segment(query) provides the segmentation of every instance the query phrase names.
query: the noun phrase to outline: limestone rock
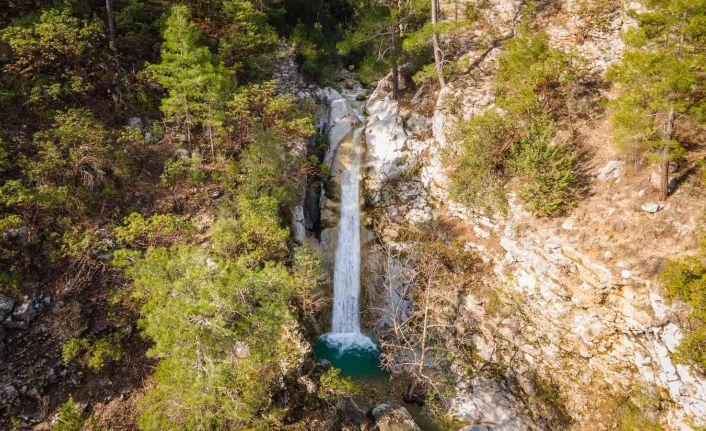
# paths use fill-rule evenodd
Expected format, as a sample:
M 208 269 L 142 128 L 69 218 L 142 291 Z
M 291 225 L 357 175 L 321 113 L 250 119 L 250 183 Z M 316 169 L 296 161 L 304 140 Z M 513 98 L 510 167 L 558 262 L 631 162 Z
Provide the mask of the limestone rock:
M 461 429 L 460 431 L 492 431 L 491 427 L 487 425 L 470 425 Z
M 514 431 L 541 430 L 523 411 L 523 404 L 496 380 L 479 377 L 472 381 L 467 387 L 459 387 L 452 411 L 455 415 L 471 423 L 487 423 L 494 424 L 492 430 L 497 431 Z
M 291 209 L 292 217 L 292 235 L 294 239 L 297 243 L 301 244 L 305 241 L 306 233 L 304 210 L 304 208 L 302 205 L 296 205 Z
M 654 214 L 658 212 L 664 208 L 664 205 L 655 202 L 652 202 L 644 204 L 640 207 L 642 211 Z
M 143 130 L 144 124 L 141 118 L 139 117 L 130 117 L 128 121 L 127 125 L 129 128 L 137 130 L 141 132 Z
M 607 180 L 611 178 L 616 179 L 620 177 L 621 173 L 622 162 L 617 160 L 610 160 L 607 164 L 600 168 L 596 174 L 596 178 L 603 181 Z
M 14 299 L 1 295 L 0 296 L 0 320 L 3 320 L 10 314 L 14 307 L 15 303 Z
M 352 399 L 348 398 L 343 398 L 336 407 L 338 418 L 338 425 L 337 429 L 346 430 L 368 431 L 372 431 L 373 425 L 366 415 L 365 412 L 360 409 Z
M 662 181 L 660 172 L 652 171 L 650 174 L 650 184 L 654 190 L 661 190 L 661 181 Z M 678 180 L 678 178 L 674 176 L 670 176 L 668 183 L 668 189 L 671 193 L 676 187 Z
M 389 404 L 381 404 L 370 410 L 370 415 L 374 418 L 379 431 L 420 431 L 419 427 L 415 422 L 407 410 L 403 407 L 396 407 Z

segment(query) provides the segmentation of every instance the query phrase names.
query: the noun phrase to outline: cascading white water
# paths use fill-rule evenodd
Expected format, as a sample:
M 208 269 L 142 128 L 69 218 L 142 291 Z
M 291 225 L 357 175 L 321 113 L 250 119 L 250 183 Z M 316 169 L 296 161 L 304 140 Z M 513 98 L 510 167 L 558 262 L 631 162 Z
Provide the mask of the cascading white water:
M 360 141 L 364 125 L 353 131 L 351 152 L 349 162 L 344 166 L 340 182 L 341 186 L 340 219 L 339 218 L 334 270 L 334 295 L 332 333 L 360 333 L 360 319 L 359 304 L 361 260 L 360 225 L 360 172 L 361 154 Z
M 334 289 L 332 331 L 321 336 L 315 347 L 317 357 L 330 360 L 336 367 L 341 368 L 346 375 L 373 375 L 380 372 L 378 348 L 372 340 L 361 333 L 359 301 L 361 278 L 361 232 L 360 209 L 360 187 L 362 148 L 361 140 L 365 129 L 365 118 L 356 111 L 361 124 L 338 148 L 337 160 L 342 170 L 339 174 L 340 189 L 340 210 L 335 255 L 333 285 Z M 355 100 L 355 94 L 347 100 Z

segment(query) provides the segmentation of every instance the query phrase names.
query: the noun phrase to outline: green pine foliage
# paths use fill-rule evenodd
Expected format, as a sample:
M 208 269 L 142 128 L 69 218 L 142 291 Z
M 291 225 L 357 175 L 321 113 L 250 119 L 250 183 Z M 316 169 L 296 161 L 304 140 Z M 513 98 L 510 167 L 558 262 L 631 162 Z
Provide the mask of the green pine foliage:
M 526 27 L 522 27 L 516 36 L 509 41 L 499 59 L 499 68 L 494 84 L 497 105 L 511 114 L 520 118 L 525 126 L 537 119 L 550 118 L 556 120 L 571 114 L 569 101 L 578 88 L 577 84 L 582 73 L 580 60 L 571 53 L 566 53 L 550 47 L 547 34 L 533 31 Z
M 297 348 L 296 325 L 290 306 L 297 294 L 296 278 L 276 258 L 277 250 L 282 250 L 287 232 L 279 227 L 279 220 L 239 214 L 238 218 L 218 226 L 218 230 L 237 230 L 236 235 L 220 233 L 215 254 L 189 246 L 149 249 L 144 256 L 135 260 L 134 253 L 123 252 L 118 260 L 135 283 L 134 297 L 142 303 L 140 326 L 154 344 L 148 354 L 160 360 L 155 376 L 158 384 L 148 395 L 143 404 L 144 410 L 139 422 L 141 429 L 234 429 L 264 424 L 267 411 L 272 410 L 271 396 L 282 376 L 298 364 L 303 353 Z M 233 236 L 233 242 L 245 245 L 233 248 L 238 255 L 223 257 L 224 241 Z M 254 237 L 260 241 L 250 242 Z
M 269 23 L 267 14 L 255 6 L 252 2 L 245 0 L 229 0 L 223 2 L 224 15 L 223 19 L 225 24 L 223 28 L 219 43 L 219 55 L 225 66 L 245 78 L 258 80 L 263 76 L 270 76 L 273 59 L 271 53 L 279 43 L 279 36 Z
M 201 34 L 190 18 L 190 13 L 186 6 L 180 5 L 173 7 L 165 26 L 160 63 L 151 65 L 148 69 L 150 73 L 167 91 L 167 97 L 162 99 L 161 108 L 166 120 L 175 126 L 175 133 L 184 135 L 178 139 L 185 140 L 191 151 L 194 145 L 196 128 L 204 128 L 204 134 L 213 151 L 216 130 L 222 125 L 223 106 L 233 85 L 223 67 L 201 41 Z
M 306 147 L 306 142 L 315 136 L 311 106 L 296 101 L 290 95 L 276 95 L 274 83 L 270 81 L 262 84 L 256 84 L 240 89 L 229 102 L 227 106 L 227 120 L 224 125 L 229 140 L 225 145 L 233 152 L 240 152 L 240 159 L 234 168 L 235 180 L 241 193 L 252 198 L 267 194 L 284 203 L 290 203 L 296 194 L 295 182 L 313 169 L 311 161 L 305 157 L 302 149 Z
M 507 206 L 506 195 L 508 183 L 516 189 L 519 196 L 533 213 L 539 216 L 557 216 L 563 214 L 576 203 L 579 187 L 579 156 L 571 143 L 561 141 L 557 136 L 557 124 L 577 114 L 570 101 L 576 92 L 581 72 L 581 62 L 574 56 L 549 47 L 546 34 L 532 32 L 525 26 L 507 45 L 499 60 L 499 69 L 494 85 L 497 106 L 501 110 L 490 110 L 458 124 L 448 138 L 458 142 L 458 152 L 449 151 L 444 158 L 455 168 L 451 176 L 450 193 L 460 202 L 490 214 L 504 212 Z
M 77 363 L 98 372 L 110 361 L 119 361 L 124 355 L 121 343 L 122 339 L 122 333 L 115 332 L 110 335 L 93 340 L 86 338 L 79 338 L 75 337 L 68 340 L 62 347 L 62 359 L 65 364 Z
M 706 39 L 706 34 L 703 29 L 706 18 L 706 3 L 702 0 L 667 1 L 663 0 L 650 0 L 645 2 L 649 12 L 631 13 L 638 23 L 637 27 L 625 33 L 624 38 L 627 48 L 622 62 L 611 67 L 608 76 L 615 84 L 619 94 L 612 103 L 614 134 L 617 146 L 634 160 L 648 159 L 661 162 L 680 159 L 686 150 L 677 135 L 665 137 L 665 127 L 671 110 L 677 115 L 676 128 L 677 132 L 688 124 L 687 119 L 706 124 L 706 98 L 702 90 L 706 84 L 706 54 L 703 49 Z
M 173 214 L 157 214 L 149 217 L 145 217 L 138 213 L 132 213 L 123 219 L 123 226 L 119 226 L 114 229 L 113 235 L 117 242 L 123 246 L 134 248 L 146 248 L 149 246 L 155 246 L 166 245 L 183 240 L 193 233 L 194 229 L 191 223 Z
M 279 3 L 238 0 L 188 0 L 179 4 L 131 0 L 30 2 L 21 0 L 0 12 L 0 204 L 0 292 L 13 295 L 34 294 L 38 287 L 61 303 L 90 311 L 92 318 L 79 335 L 68 339 L 61 350 L 63 360 L 99 376 L 127 359 L 139 361 L 143 344 L 120 332 L 106 333 L 96 325 L 128 320 L 139 312 L 142 333 L 153 343 L 149 355 L 156 359 L 155 387 L 147 395 L 139 425 L 143 429 L 269 429 L 285 414 L 273 396 L 302 358 L 300 322 L 314 326 L 324 301 L 319 255 L 309 246 L 292 247 L 283 216 L 297 194 L 297 182 L 317 173 L 316 158 L 307 153 L 314 137 L 313 104 L 277 94 L 270 76 L 276 57 L 287 42 L 293 44 L 305 75 L 332 75 L 337 35 L 351 22 L 348 2 L 333 0 L 313 3 L 301 2 L 286 8 Z M 87 414 L 72 398 L 60 410 L 59 430 L 80 430 Z M 189 219 L 196 214 L 216 217 L 210 229 L 197 235 Z M 112 2 L 118 41 L 109 46 L 106 6 Z M 217 187 L 225 192 L 217 201 L 207 193 Z M 135 126 L 132 117 L 140 117 L 143 126 Z M 111 307 L 95 307 L 110 300 Z
M 702 240 L 699 254 L 694 256 L 687 256 L 677 260 L 669 260 L 659 276 L 666 290 L 667 297 L 673 300 L 682 301 L 688 304 L 691 310 L 684 322 L 686 330 L 683 339 L 678 347 L 676 358 L 680 361 L 698 366 L 702 370 L 706 370 L 706 240 Z
M 325 34 L 323 33 L 321 24 L 317 23 L 311 28 L 307 28 L 301 21 L 295 27 L 290 38 L 297 53 L 298 61 L 301 65 L 301 70 L 306 74 L 317 78 L 321 82 L 330 81 L 334 73 L 331 67 L 331 52 L 328 48 Z
M 359 2 L 356 8 L 356 26 L 347 33 L 345 38 L 337 43 L 337 50 L 339 55 L 345 56 L 360 57 L 359 75 L 363 82 L 370 82 L 380 78 L 385 73 L 389 71 L 391 63 L 395 61 L 399 53 L 392 50 L 389 29 L 394 23 L 395 18 L 391 9 L 374 0 Z M 378 52 L 390 53 L 383 57 L 378 56 Z
M 419 43 L 410 43 L 406 52 L 402 49 L 407 38 L 416 30 L 423 26 L 429 15 L 429 2 L 418 0 L 406 0 L 398 2 L 388 2 L 377 0 L 368 0 L 355 3 L 355 26 L 350 29 L 342 40 L 337 43 L 338 54 L 358 60 L 360 64 L 359 73 L 363 82 L 371 82 L 379 79 L 389 72 L 395 63 L 401 64 L 408 60 L 416 60 L 420 54 Z M 422 55 L 425 63 L 428 53 Z M 418 63 L 416 67 L 422 66 Z
M 451 76 L 467 72 L 469 68 L 468 59 L 454 58 L 457 53 L 453 43 L 454 39 L 473 32 L 480 36 L 475 43 L 481 45 L 488 44 L 483 39 L 491 39 L 496 36 L 492 21 L 490 23 L 484 13 L 490 4 L 486 2 L 477 3 L 466 3 L 462 8 L 462 16 L 437 22 L 435 26 L 430 20 L 409 32 L 402 43 L 402 47 L 406 58 L 412 61 L 415 71 L 412 78 L 417 85 L 427 84 L 438 79 L 432 48 L 432 35 L 435 33 L 448 42 L 444 47 L 444 54 L 442 60 L 442 72 L 444 76 Z M 430 2 L 422 2 L 419 6 L 422 17 L 430 18 L 431 13 L 429 9 Z M 458 9 L 458 3 L 453 7 Z
M 320 380 L 319 397 L 331 404 L 334 404 L 343 397 L 356 394 L 360 390 L 356 385 L 354 381 L 349 377 L 340 377 L 340 370 L 336 368 L 330 368 L 321 376 Z
M 87 418 L 87 415 L 84 410 L 84 407 L 75 402 L 71 396 L 61 407 L 60 407 L 56 425 L 55 424 L 52 431 L 80 431 Z
M 12 59 L 4 64 L 2 82 L 10 91 L 0 93 L 7 102 L 30 103 L 36 110 L 42 110 L 49 106 L 64 105 L 63 101 L 69 98 L 79 98 L 98 89 L 100 76 L 101 60 L 105 59 L 104 32 L 102 22 L 67 5 L 45 9 L 35 14 L 30 14 L 14 21 L 11 25 L 0 31 L 0 40 L 9 46 Z
M 505 209 L 506 203 L 504 197 L 504 174 L 501 168 L 504 164 L 508 156 L 507 150 L 516 140 L 520 132 L 516 123 L 506 116 L 492 110 L 477 116 L 472 117 L 469 121 L 461 123 L 454 129 L 450 138 L 459 143 L 460 147 L 456 168 L 450 182 L 450 193 L 460 202 L 466 205 L 484 210 L 489 213 L 501 212 Z M 456 158 L 448 154 L 446 159 Z
M 576 203 L 576 190 L 578 181 L 576 171 L 579 160 L 578 155 L 570 146 L 556 139 L 556 130 L 554 124 L 550 121 L 543 122 L 539 120 L 532 124 L 524 137 L 512 147 L 508 162 L 508 171 L 519 183 L 519 196 L 525 201 L 532 212 L 540 216 L 553 216 L 562 214 Z

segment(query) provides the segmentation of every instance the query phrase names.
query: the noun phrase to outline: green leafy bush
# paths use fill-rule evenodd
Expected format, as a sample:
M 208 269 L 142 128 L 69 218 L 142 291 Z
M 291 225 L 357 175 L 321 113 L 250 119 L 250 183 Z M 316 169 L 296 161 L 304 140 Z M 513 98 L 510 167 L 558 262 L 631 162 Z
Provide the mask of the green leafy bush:
M 574 55 L 550 47 L 547 34 L 542 32 L 533 32 L 526 27 L 522 27 L 516 36 L 509 41 L 499 59 L 499 69 L 494 82 L 494 89 L 498 106 L 521 119 L 525 123 L 530 123 L 536 118 L 557 118 L 566 114 L 571 95 L 577 90 L 579 78 L 582 72 L 580 63 Z
M 123 226 L 116 227 L 113 232 L 115 239 L 123 246 L 144 248 L 149 246 L 164 245 L 172 243 L 179 239 L 184 237 L 193 231 L 193 226 L 188 220 L 184 220 L 173 214 L 157 214 L 146 218 L 138 213 L 132 213 L 123 219 Z
M 72 397 L 69 397 L 68 401 L 60 407 L 56 425 L 53 427 L 52 431 L 80 431 L 88 416 L 85 412 L 83 407 L 74 401 Z
M 319 398 L 320 398 L 334 405 L 342 396 L 352 395 L 356 394 L 359 390 L 354 381 L 349 377 L 340 377 L 340 369 L 334 368 L 329 368 L 320 378 Z
M 76 362 L 93 370 L 97 371 L 103 368 L 108 361 L 118 361 L 122 358 L 124 354 L 121 343 L 122 341 L 122 334 L 117 331 L 107 336 L 99 338 L 93 341 L 86 338 L 72 338 L 67 341 L 62 348 L 62 359 L 65 364 Z
M 469 121 L 459 124 L 454 130 L 450 137 L 460 143 L 460 149 L 457 155 L 450 153 L 445 156 L 447 162 L 455 164 L 455 169 L 451 177 L 450 190 L 452 196 L 463 204 L 481 209 L 487 212 L 504 211 L 506 207 L 504 187 L 505 179 L 503 168 L 508 155 L 508 151 L 519 135 L 518 125 L 508 117 L 494 111 L 488 111 L 481 115 L 472 117 Z
M 698 366 L 702 370 L 706 370 L 706 241 L 702 241 L 700 254 L 696 256 L 689 256 L 676 260 L 668 261 L 664 269 L 660 274 L 660 278 L 665 287 L 668 298 L 686 302 L 692 310 L 686 319 L 686 331 L 675 355 L 677 360 Z
M 81 259 L 106 250 L 108 249 L 108 244 L 103 242 L 94 232 L 82 230 L 76 228 L 65 231 L 61 238 L 61 243 L 59 247 L 59 256 L 77 259 Z
M 641 409 L 633 402 L 629 400 L 620 411 L 621 415 L 619 419 L 619 431 L 663 431 L 663 427 L 647 417 Z
M 16 95 L 22 97 L 23 104 L 28 102 L 38 109 L 45 109 L 49 103 L 55 103 L 65 99 L 79 97 L 95 89 L 100 69 L 100 60 L 105 58 L 102 43 L 104 32 L 101 20 L 82 15 L 69 6 L 48 8 L 36 14 L 31 14 L 0 31 L 0 40 L 11 49 L 11 60 L 4 64 L 3 74 L 15 84 Z
M 506 208 L 506 186 L 513 178 L 519 195 L 533 213 L 539 216 L 559 216 L 576 203 L 579 184 L 579 157 L 569 144 L 556 140 L 557 122 L 572 112 L 569 103 L 570 95 L 575 92 L 580 68 L 573 56 L 549 47 L 546 34 L 533 33 L 524 27 L 508 44 L 499 61 L 500 65 L 494 86 L 499 111 L 491 110 L 458 124 L 448 138 L 459 142 L 459 151 L 446 154 L 445 160 L 452 168 L 450 190 L 452 196 L 460 202 L 488 213 L 503 212 Z
M 251 270 L 233 261 L 220 259 L 194 247 L 179 246 L 170 249 L 152 248 L 126 268 L 126 272 L 135 282 L 134 298 L 142 302 L 140 328 L 155 343 L 147 354 L 160 360 L 154 377 L 158 383 L 146 396 L 139 422 L 140 428 L 145 430 L 184 429 L 232 429 L 262 421 L 271 403 L 271 396 L 284 372 L 297 365 L 300 353 L 286 328 L 296 326 L 287 305 L 294 288 L 290 275 L 280 263 L 268 263 Z
M 298 59 L 303 71 L 312 77 L 316 78 L 318 82 L 325 82 L 333 80 L 332 60 L 333 56 L 332 48 L 332 44 L 323 33 L 321 24 L 315 23 L 308 31 L 304 24 L 300 22 L 296 25 L 292 34 L 291 39 L 296 51 Z
M 519 196 L 528 204 L 531 211 L 540 216 L 558 216 L 563 214 L 567 208 L 575 204 L 577 180 L 577 171 L 578 155 L 567 145 L 557 141 L 555 127 L 551 122 L 535 122 L 525 136 L 512 148 L 509 163 L 509 173 L 519 181 Z
M 238 257 L 242 263 L 249 266 L 268 261 L 282 260 L 287 254 L 286 240 L 289 236 L 289 229 L 280 226 L 279 206 L 277 200 L 269 196 L 264 196 L 258 199 L 252 199 L 245 197 L 240 197 L 238 201 L 238 218 L 224 218 L 217 221 L 214 228 L 213 242 L 215 252 L 224 257 Z
M 22 223 L 22 218 L 15 214 L 6 214 L 4 215 L 0 215 L 0 235 L 6 231 L 15 228 L 19 227 Z
M 678 161 L 692 153 L 692 146 L 683 139 L 694 125 L 706 123 L 706 99 L 701 92 L 706 84 L 706 56 L 702 48 L 706 42 L 706 34 L 703 29 L 706 21 L 706 9 L 701 1 L 648 1 L 648 10 L 641 12 L 632 11 L 631 15 L 638 25 L 630 28 L 623 35 L 626 48 L 622 61 L 612 65 L 606 75 L 615 85 L 618 95 L 611 101 L 612 113 L 611 119 L 616 146 L 635 161 L 652 160 L 663 165 L 673 161 Z M 669 184 L 669 169 L 661 169 L 663 185 Z M 660 194 L 662 199 L 666 199 L 670 192 L 669 187 L 663 187 Z
M 629 394 L 623 398 L 619 399 L 611 406 L 615 411 L 619 431 L 663 431 L 664 428 L 655 419 L 660 410 L 660 397 L 648 388 L 642 387 L 638 385 L 633 385 Z
M 198 154 L 193 154 L 192 156 L 187 158 L 179 156 L 174 157 L 166 161 L 160 179 L 161 184 L 166 186 L 175 184 L 177 182 L 186 179 L 197 182 L 203 181 L 206 178 L 203 170 L 203 160 Z

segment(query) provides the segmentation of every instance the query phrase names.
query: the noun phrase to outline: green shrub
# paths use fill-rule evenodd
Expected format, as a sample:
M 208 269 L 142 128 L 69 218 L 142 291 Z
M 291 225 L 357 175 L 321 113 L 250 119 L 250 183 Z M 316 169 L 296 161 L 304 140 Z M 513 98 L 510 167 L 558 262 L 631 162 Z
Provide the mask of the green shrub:
M 577 172 L 578 155 L 568 145 L 555 141 L 556 130 L 553 124 L 548 121 L 534 123 L 525 137 L 520 140 L 518 144 L 513 147 L 509 163 L 509 171 L 511 175 L 519 180 L 519 196 L 528 203 L 531 211 L 540 216 L 558 216 L 563 214 L 569 206 L 575 205 L 576 191 L 578 181 Z
M 13 270 L 8 271 L 0 273 L 0 293 L 12 295 L 19 293 L 19 276 L 17 272 Z
M 678 260 L 668 261 L 664 269 L 660 274 L 660 278 L 666 289 L 667 297 L 673 300 L 684 301 L 690 305 L 691 311 L 686 320 L 687 329 L 674 357 L 680 361 L 698 366 L 701 370 L 706 370 L 706 242 L 703 242 L 699 256 L 688 256 Z
M 68 401 L 60 407 L 57 422 L 52 431 L 80 431 L 88 415 L 85 413 L 84 408 L 74 401 L 72 397 L 69 397 Z
M 22 219 L 18 216 L 14 214 L 6 214 L 4 215 L 0 215 L 0 234 L 10 229 L 19 227 L 22 223 Z
M 141 302 L 140 328 L 154 343 L 147 355 L 160 360 L 154 376 L 158 384 L 147 393 L 139 421 L 140 428 L 146 430 L 185 429 L 239 429 L 262 418 L 269 411 L 273 392 L 279 388 L 278 383 L 299 361 L 299 351 L 289 330 L 296 326 L 287 305 L 294 288 L 291 277 L 281 264 L 271 262 L 253 269 L 245 267 L 231 260 L 223 260 L 195 247 L 178 246 L 170 248 L 150 248 L 141 259 L 134 260 L 125 271 L 135 282 L 134 298 Z
M 519 133 L 517 124 L 507 117 L 495 111 L 487 111 L 483 114 L 473 117 L 468 121 L 458 125 L 450 137 L 460 142 L 460 150 L 458 154 L 446 154 L 445 158 L 447 163 L 454 165 L 455 169 L 451 177 L 450 192 L 453 197 L 463 204 L 481 209 L 487 212 L 502 211 L 506 208 L 504 189 L 505 178 L 503 168 L 509 150 Z
M 496 103 L 503 109 L 527 123 L 536 118 L 548 117 L 552 118 L 564 115 L 568 106 L 569 96 L 576 90 L 581 71 L 580 64 L 573 54 L 560 51 L 550 47 L 547 34 L 542 32 L 533 32 L 524 26 L 507 44 L 499 59 L 499 69 L 494 84 L 494 90 L 497 98 Z
M 173 214 L 157 214 L 146 218 L 138 213 L 132 213 L 123 219 L 123 225 L 114 229 L 113 233 L 117 241 L 124 246 L 143 248 L 148 246 L 163 245 L 169 244 L 187 235 L 192 232 L 193 228 L 191 223 Z
M 332 44 L 323 33 L 321 24 L 315 23 L 309 31 L 304 24 L 299 22 L 295 27 L 291 37 L 292 44 L 295 48 L 298 60 L 301 65 L 302 70 L 310 76 L 316 78 L 318 82 L 325 82 L 332 81 L 333 77 L 332 64 Z
M 340 374 L 341 370 L 336 368 L 329 368 L 320 378 L 320 386 L 318 394 L 318 397 L 334 405 L 342 396 L 352 395 L 356 394 L 359 390 L 354 381 L 349 377 L 341 377 Z
M 62 348 L 62 359 L 65 364 L 76 362 L 91 369 L 96 371 L 101 370 L 108 361 L 118 361 L 122 358 L 124 354 L 121 343 L 122 339 L 122 334 L 117 331 L 107 336 L 100 338 L 92 342 L 86 338 L 72 338 L 67 341 Z
M 634 386 L 629 396 L 620 401 L 617 407 L 618 423 L 618 431 L 663 431 L 663 427 L 657 422 L 650 418 L 651 413 L 657 413 L 660 408 L 660 398 L 655 394 L 648 391 L 644 387 Z
M 503 212 L 506 207 L 506 185 L 510 179 L 517 178 L 518 194 L 533 213 L 539 216 L 559 216 L 576 203 L 579 166 L 579 156 L 569 145 L 556 141 L 557 122 L 570 113 L 569 96 L 576 91 L 580 67 L 574 56 L 549 47 L 547 35 L 540 33 L 533 33 L 524 27 L 508 44 L 499 61 L 499 69 L 494 85 L 497 104 L 501 111 L 490 110 L 458 124 L 449 136 L 460 143 L 458 154 L 446 154 L 446 161 L 452 168 L 450 190 L 452 197 L 464 204 L 488 213 Z
M 626 407 L 622 410 L 622 414 L 619 420 L 619 431 L 662 431 L 663 429 L 659 424 L 654 422 L 645 416 L 645 415 L 632 401 L 628 401 Z
M 202 157 L 194 153 L 191 157 L 187 158 L 177 156 L 166 161 L 160 179 L 161 184 L 166 186 L 175 184 L 177 182 L 186 179 L 196 182 L 202 182 L 205 178 L 205 174 L 203 168 L 203 161 Z
M 94 232 L 82 230 L 75 228 L 65 232 L 62 236 L 59 251 L 60 256 L 76 259 L 88 257 L 92 254 L 108 250 L 108 244 L 104 243 Z
M 240 262 L 249 266 L 267 261 L 284 259 L 287 253 L 286 241 L 289 236 L 289 230 L 280 225 L 280 211 L 277 200 L 268 196 L 264 196 L 258 199 L 251 199 L 243 196 L 238 199 L 238 218 L 223 218 L 217 221 L 214 227 L 213 242 L 215 251 L 221 256 L 234 258 L 239 256 Z
M 62 360 L 64 364 L 68 364 L 73 362 L 79 358 L 79 356 L 90 348 L 90 343 L 87 339 L 83 338 L 77 338 L 75 337 L 70 339 L 63 345 L 62 350 Z

